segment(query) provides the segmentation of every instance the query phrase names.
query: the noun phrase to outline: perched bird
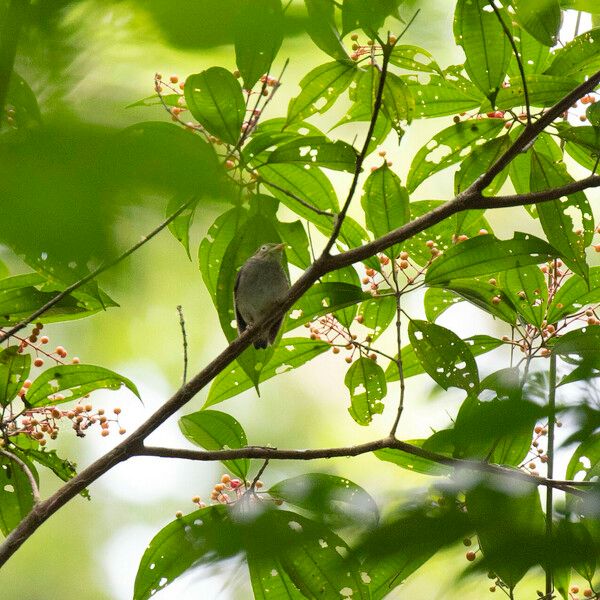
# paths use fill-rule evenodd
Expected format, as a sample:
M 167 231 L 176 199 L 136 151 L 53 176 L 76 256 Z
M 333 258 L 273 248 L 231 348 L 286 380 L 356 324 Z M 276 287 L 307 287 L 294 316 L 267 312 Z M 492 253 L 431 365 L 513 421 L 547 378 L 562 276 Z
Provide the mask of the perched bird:
M 260 321 L 270 313 L 275 305 L 285 296 L 290 287 L 290 282 L 282 264 L 284 244 L 267 243 L 261 246 L 242 266 L 237 275 L 234 288 L 234 301 L 238 331 L 242 333 L 249 327 Z M 274 342 L 283 319 L 280 319 L 261 332 L 259 337 L 254 341 L 254 348 L 265 348 Z

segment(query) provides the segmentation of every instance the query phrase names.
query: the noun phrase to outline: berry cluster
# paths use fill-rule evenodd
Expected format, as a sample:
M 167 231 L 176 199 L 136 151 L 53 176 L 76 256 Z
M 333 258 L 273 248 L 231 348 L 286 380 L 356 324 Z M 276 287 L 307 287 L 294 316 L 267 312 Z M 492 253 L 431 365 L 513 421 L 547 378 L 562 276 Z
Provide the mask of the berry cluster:
M 352 44 L 351 46 L 352 52 L 350 56 L 351 60 L 358 61 L 363 56 L 368 55 L 373 56 L 374 53 L 382 51 L 382 46 L 376 45 L 374 39 L 368 39 L 364 45 L 359 44 L 359 35 L 355 33 L 351 35 Z M 396 44 L 398 38 L 394 35 L 390 34 L 388 37 L 388 44 L 392 46 Z

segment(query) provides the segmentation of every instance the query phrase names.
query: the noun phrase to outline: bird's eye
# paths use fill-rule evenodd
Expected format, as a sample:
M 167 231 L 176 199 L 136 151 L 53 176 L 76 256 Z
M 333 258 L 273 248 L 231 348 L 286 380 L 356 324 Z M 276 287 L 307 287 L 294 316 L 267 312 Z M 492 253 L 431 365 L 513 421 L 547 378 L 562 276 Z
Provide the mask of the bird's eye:
M 261 248 L 262 251 L 265 251 L 269 248 L 265 245 L 264 244 Z

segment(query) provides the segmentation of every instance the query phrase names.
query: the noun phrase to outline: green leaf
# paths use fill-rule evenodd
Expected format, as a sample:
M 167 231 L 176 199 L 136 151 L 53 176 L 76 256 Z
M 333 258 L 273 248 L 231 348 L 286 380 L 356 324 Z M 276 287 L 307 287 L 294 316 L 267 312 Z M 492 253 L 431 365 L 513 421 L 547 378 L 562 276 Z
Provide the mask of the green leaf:
M 378 296 L 365 301 L 359 306 L 359 314 L 362 318 L 362 325 L 371 330 L 370 337 L 372 342 L 378 338 L 387 328 L 396 316 L 396 300 L 394 296 Z
M 347 526 L 352 523 L 362 526 L 371 527 L 376 525 L 379 519 L 378 507 L 372 497 L 362 488 L 348 479 L 322 473 L 308 473 L 281 481 L 269 488 L 268 495 L 308 512 L 312 518 L 324 522 L 329 526 L 334 528 Z
M 513 5 L 515 12 L 516 19 L 524 29 L 540 42 L 545 45 L 551 47 L 557 45 L 558 33 L 562 22 L 561 9 L 558 0 L 540 0 L 534 4 L 527 0 L 513 0 Z
M 454 187 L 455 195 L 466 189 L 477 179 L 491 167 L 497 160 L 501 156 L 507 151 L 511 144 L 510 136 L 505 135 L 488 141 L 480 146 L 476 146 L 461 164 L 460 169 L 455 173 L 454 180 Z M 504 169 L 494 178 L 492 182 L 483 192 L 487 195 L 493 196 L 497 194 L 502 186 L 508 175 L 508 169 Z
M 435 476 L 449 475 L 453 472 L 453 468 L 420 457 L 401 450 L 388 448 L 372 452 L 377 458 L 383 461 L 390 462 L 405 469 L 418 473 Z M 408 440 L 405 442 L 421 448 L 426 440 L 421 439 L 417 440 Z
M 17 463 L 3 454 L 0 458 L 0 530 L 6 537 L 32 509 L 34 504 L 33 492 L 30 480 Z M 37 480 L 37 474 L 33 465 L 25 461 L 27 466 Z
M 579 126 L 575 127 L 567 125 L 565 126 L 560 125 L 557 129 L 558 134 L 562 139 L 580 146 L 585 149 L 593 160 L 591 164 L 595 164 L 595 159 L 600 153 L 600 132 L 597 127 L 589 126 Z
M 361 200 L 361 204 L 365 214 L 367 228 L 371 231 L 376 238 L 380 237 L 408 222 L 410 218 L 409 199 L 407 191 L 401 184 L 399 177 L 385 163 L 369 175 L 365 183 Z M 384 251 L 392 261 L 399 253 L 399 246 L 393 246 Z
M 350 145 L 340 140 L 332 142 L 323 136 L 305 136 L 286 143 L 277 147 L 269 156 L 267 163 L 286 163 L 309 164 L 347 172 L 354 172 L 357 156 L 356 150 Z
M 348 266 L 326 274 L 321 278 L 322 284 L 338 284 L 338 289 L 334 292 L 335 300 L 331 299 L 325 302 L 334 302 L 340 305 L 345 304 L 350 300 L 348 298 L 344 302 L 343 296 L 348 293 L 356 297 L 360 294 L 362 297 L 361 302 L 369 295 L 361 290 L 361 283 L 358 274 L 353 266 Z M 342 306 L 332 311 L 334 316 L 345 328 L 350 329 L 358 311 L 358 302 L 352 302 L 345 307 Z M 342 284 L 346 286 L 351 285 L 355 288 L 352 293 L 349 289 L 341 290 L 339 284 Z
M 577 86 L 577 81 L 571 76 L 562 75 L 558 76 L 543 74 L 527 74 L 526 79 L 529 100 L 531 106 L 544 107 L 556 103 Z M 525 94 L 521 77 L 515 75 L 508 80 L 508 85 L 501 88 L 496 98 L 496 107 L 503 110 L 507 110 L 525 105 Z
M 579 192 L 569 195 L 566 200 L 556 200 L 537 204 L 536 206 L 540 221 L 548 240 L 559 252 L 565 263 L 575 272 L 587 279 L 588 275 L 588 266 L 586 261 L 585 248 L 591 240 L 593 234 L 594 222 L 591 209 L 584 193 Z M 534 149 L 531 153 L 531 192 L 541 191 L 560 186 L 574 181 L 568 174 L 563 163 L 553 163 L 546 155 L 538 153 Z M 578 229 L 582 231 L 581 236 L 574 232 Z
M 465 154 L 471 152 L 482 140 L 494 138 L 503 129 L 504 121 L 500 119 L 489 119 L 485 120 L 470 120 L 462 121 L 451 126 L 434 135 L 432 139 L 419 150 L 412 161 L 406 184 L 410 194 L 424 181 L 432 175 L 454 164 L 464 158 Z
M 168 226 L 169 230 L 173 235 L 183 246 L 191 261 L 191 256 L 189 248 L 189 230 L 194 217 L 197 202 L 193 202 L 174 219 Z M 166 217 L 170 216 L 174 213 L 183 205 L 189 201 L 188 197 L 184 199 L 178 196 L 173 196 L 167 204 L 166 211 Z
M 360 27 L 369 37 L 374 37 L 382 26 L 386 18 L 391 15 L 398 17 L 398 6 L 403 0 L 379 0 L 375 4 L 369 0 L 344 0 L 342 8 L 343 35 Z
M 298 120 L 302 120 L 318 112 L 322 114 L 328 110 L 342 93 L 347 89 L 354 77 L 357 67 L 353 64 L 342 63 L 337 61 L 321 65 L 312 70 L 300 81 L 301 93 L 290 101 L 288 108 L 287 121 L 291 123 Z
M 542 329 L 542 322 L 545 318 L 548 300 L 548 290 L 544 275 L 536 265 L 528 266 L 501 272 L 499 276 L 499 285 L 502 290 L 519 314 L 530 324 Z
M 457 115 L 467 111 L 479 108 L 484 100 L 479 89 L 468 80 L 460 75 L 452 73 L 450 79 L 446 73 L 443 77 L 431 75 L 428 83 L 423 84 L 414 76 L 403 76 L 402 78 L 407 84 L 415 101 L 415 118 L 426 118 Z
M 190 76 L 186 79 L 184 90 L 187 106 L 194 118 L 210 133 L 229 144 L 235 145 L 240 137 L 242 127 L 245 117 L 245 102 L 239 82 L 229 71 L 221 67 L 212 67 L 202 72 Z
M 547 74 L 565 77 L 571 76 L 576 78 L 576 80 L 583 80 L 584 77 L 593 75 L 600 67 L 600 53 L 598 49 L 600 46 L 600 26 L 586 32 L 578 36 L 561 48 L 557 49 L 554 53 L 554 59 L 546 71 Z
M 348 409 L 353 419 L 360 425 L 369 425 L 374 415 L 382 413 L 384 408 L 382 400 L 387 395 L 387 384 L 383 369 L 373 360 L 362 356 L 349 367 L 344 382 L 350 393 L 351 399 L 351 405 Z
M 320 0 L 303 0 L 308 14 L 308 21 L 306 25 L 307 31 L 314 43 L 324 52 L 336 60 L 349 63 L 350 59 L 342 42 L 340 34 L 335 23 L 334 12 L 334 5 L 332 2 Z
M 442 388 L 457 387 L 463 389 L 469 394 L 478 390 L 479 386 L 479 376 L 476 362 L 468 345 L 452 331 L 438 325 L 419 320 L 411 320 L 408 329 L 409 339 L 417 357 L 423 368 Z
M 248 445 L 245 431 L 237 420 L 230 415 L 222 412 L 211 410 L 203 410 L 179 418 L 179 427 L 185 437 L 193 443 L 209 451 L 242 448 Z M 222 460 L 224 466 L 241 479 L 245 480 L 250 464 L 250 459 Z
M 474 237 L 458 244 L 448 250 L 440 257 L 436 259 L 426 273 L 425 281 L 426 285 L 439 285 L 458 277 L 464 278 L 490 275 L 513 268 L 545 262 L 556 255 L 556 251 L 544 241 L 531 235 L 516 232 L 512 240 L 500 240 L 491 234 Z
M 454 17 L 454 34 L 456 43 L 462 47 L 466 56 L 465 68 L 470 78 L 489 99 L 492 105 L 504 79 L 511 59 L 511 49 L 510 42 L 503 30 L 502 25 L 494 12 L 490 10 L 488 0 L 458 0 Z M 512 31 L 512 20 L 503 9 L 499 9 L 506 26 Z
M 243 79 L 244 88 L 250 90 L 263 74 L 268 73 L 283 41 L 284 17 L 281 0 L 242 0 L 236 4 L 234 27 L 234 43 L 237 67 Z
M 280 561 L 275 557 L 263 556 L 259 554 L 247 553 L 247 560 L 251 584 L 254 595 L 254 600 L 305 600 L 306 596 L 300 592 L 288 575 Z
M 27 393 L 26 398 L 29 405 L 34 407 L 58 404 L 71 401 L 84 396 L 97 389 L 119 390 L 123 385 L 140 398 L 137 388 L 133 382 L 127 378 L 103 367 L 83 364 L 72 364 L 70 365 L 57 365 L 42 372 L 33 382 Z
M 589 271 L 589 287 L 585 280 L 576 274 L 572 275 L 562 283 L 555 295 L 553 297 L 548 310 L 547 321 L 552 324 L 567 315 L 579 312 L 583 307 L 600 302 L 600 266 L 596 267 L 591 267 Z
M 41 115 L 37 99 L 33 91 L 26 81 L 14 70 L 9 74 L 10 80 L 6 100 L 6 109 L 11 108 L 15 111 L 13 117 L 14 123 L 18 130 L 25 130 L 32 127 L 39 126 L 42 122 Z M 0 121 L 5 122 L 6 113 L 3 113 Z
M 307 269 L 311 263 L 311 258 L 309 252 L 309 242 L 307 234 L 301 221 L 297 220 L 292 222 L 277 222 L 275 225 L 280 238 L 286 245 L 285 253 L 289 262 L 302 269 Z
M 600 104 L 595 102 L 590 104 L 586 110 L 586 116 L 590 124 L 596 128 L 597 131 L 600 126 Z
M 15 345 L 6 348 L 0 352 L 0 404 L 3 406 L 8 406 L 16 396 L 19 391 L 22 387 L 29 373 L 31 364 L 31 356 L 26 353 L 19 354 L 19 346 Z
M 600 432 L 593 434 L 579 445 L 571 457 L 567 466 L 566 477 L 571 480 L 576 478 L 580 480 L 582 474 L 585 481 L 591 481 L 595 477 L 597 478 L 600 474 Z
M 127 105 L 125 108 L 131 108 L 143 106 L 145 107 L 152 106 L 162 106 L 163 102 L 168 106 L 174 107 L 175 106 L 180 106 L 179 102 L 182 95 L 178 93 L 166 94 L 162 93 L 160 98 L 157 93 L 151 95 Z
M 512 589 L 522 579 L 531 563 L 531 557 L 537 555 L 540 550 L 532 541 L 540 539 L 544 529 L 544 517 L 541 507 L 540 498 L 536 486 L 523 483 L 505 492 L 500 485 L 492 487 L 481 485 L 467 492 L 466 497 L 467 513 L 476 530 L 480 547 L 486 560 L 486 564 Z
M 284 338 L 280 345 L 276 347 L 270 360 L 262 370 L 259 379 L 261 383 L 277 375 L 288 371 L 304 364 L 320 354 L 329 350 L 331 346 L 326 342 L 304 338 Z M 203 408 L 207 408 L 223 401 L 253 387 L 253 382 L 238 363 L 234 362 L 230 367 L 222 371 L 212 382 L 208 396 Z
M 60 479 L 65 482 L 69 481 L 77 475 L 76 466 L 73 462 L 61 458 L 57 455 L 56 450 L 49 450 L 44 449 L 40 450 L 30 448 L 21 453 L 26 457 L 49 469 Z M 89 491 L 86 489 L 79 493 L 89 499 Z
M 526 75 L 543 73 L 548 63 L 550 55 L 550 48 L 540 42 L 532 36 L 525 30 L 513 22 L 513 38 L 521 59 L 523 69 Z M 517 61 L 513 55 L 508 71 L 509 77 L 520 77 L 520 73 Z
M 464 300 L 455 293 L 447 289 L 439 288 L 428 288 L 425 293 L 424 300 L 424 307 L 427 320 L 433 322 L 445 311 L 452 306 Z
M 410 45 L 396 45 L 393 49 L 390 58 L 390 63 L 406 70 L 430 73 L 441 73 L 441 70 L 431 54 L 425 49 L 418 46 Z

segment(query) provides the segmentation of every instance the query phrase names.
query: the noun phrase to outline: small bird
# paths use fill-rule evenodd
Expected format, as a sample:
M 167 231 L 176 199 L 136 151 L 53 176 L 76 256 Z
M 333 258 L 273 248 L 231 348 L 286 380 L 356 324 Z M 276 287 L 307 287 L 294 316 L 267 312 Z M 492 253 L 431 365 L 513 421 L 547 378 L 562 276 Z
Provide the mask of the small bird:
M 285 244 L 268 243 L 261 246 L 242 266 L 237 275 L 234 288 L 234 301 L 238 331 L 240 335 L 249 327 L 260 321 L 270 313 L 274 307 L 287 293 L 290 287 L 290 283 L 282 263 L 284 252 Z M 256 349 L 265 348 L 274 342 L 282 322 L 283 317 L 261 333 L 254 343 Z

